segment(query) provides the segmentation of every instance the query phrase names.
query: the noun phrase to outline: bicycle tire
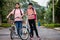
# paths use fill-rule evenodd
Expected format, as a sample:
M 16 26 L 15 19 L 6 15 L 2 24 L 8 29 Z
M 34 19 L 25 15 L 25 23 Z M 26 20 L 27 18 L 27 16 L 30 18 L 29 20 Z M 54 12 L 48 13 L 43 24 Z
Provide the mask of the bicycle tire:
M 29 37 L 29 30 L 27 28 L 23 27 L 22 29 L 19 29 L 19 35 L 22 40 L 27 40 Z M 25 36 L 27 38 L 25 38 L 21 36 L 21 30 L 22 32 L 25 31 L 28 32 L 26 33 L 27 37 Z M 23 33 L 22 33 L 23 36 L 25 34 Z M 25 29 L 26 29 L 27 30 L 25 30 Z M 22 31 L 22 30 L 23 30 L 23 31 Z
M 10 36 L 11 40 L 13 40 L 13 34 L 14 33 L 10 32 Z
M 14 31 L 11 27 L 10 32 L 10 36 L 11 40 L 15 39 L 14 38 Z

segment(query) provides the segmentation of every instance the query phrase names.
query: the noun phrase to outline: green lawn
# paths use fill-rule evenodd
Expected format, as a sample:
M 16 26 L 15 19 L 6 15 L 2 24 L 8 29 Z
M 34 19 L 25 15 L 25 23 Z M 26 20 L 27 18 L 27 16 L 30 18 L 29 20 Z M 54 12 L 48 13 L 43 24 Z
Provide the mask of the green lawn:
M 0 26 L 1 27 L 2 27 L 6 28 L 11 26 L 11 24 L 6 23 L 2 23 Z
M 45 24 L 43 25 L 47 28 L 55 28 L 60 27 L 60 24 Z

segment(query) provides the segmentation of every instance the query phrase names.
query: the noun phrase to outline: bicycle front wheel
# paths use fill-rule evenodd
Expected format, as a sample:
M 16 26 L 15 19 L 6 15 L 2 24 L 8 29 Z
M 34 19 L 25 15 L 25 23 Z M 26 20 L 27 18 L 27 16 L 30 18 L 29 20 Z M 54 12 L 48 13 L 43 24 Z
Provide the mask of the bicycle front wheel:
M 23 28 L 19 30 L 19 35 L 22 40 L 27 40 L 29 37 L 29 30 L 28 29 L 23 27 Z

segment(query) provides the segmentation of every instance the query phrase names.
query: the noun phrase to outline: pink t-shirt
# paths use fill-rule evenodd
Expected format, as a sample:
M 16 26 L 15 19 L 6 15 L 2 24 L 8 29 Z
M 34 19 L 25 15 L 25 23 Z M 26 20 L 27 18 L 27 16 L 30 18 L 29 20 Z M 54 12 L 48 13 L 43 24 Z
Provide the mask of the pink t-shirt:
M 28 8 L 27 10 L 28 18 L 29 19 L 34 19 L 34 15 L 31 14 L 36 14 L 36 10 L 35 9 L 33 10 Z
M 23 14 L 22 9 L 21 12 L 20 11 L 20 9 L 15 9 L 13 9 L 10 13 L 12 14 L 14 14 L 14 18 L 14 21 L 22 21 L 23 20 L 22 17 Z M 15 10 L 15 15 L 14 12 L 14 10 Z M 22 16 L 21 13 L 22 12 Z

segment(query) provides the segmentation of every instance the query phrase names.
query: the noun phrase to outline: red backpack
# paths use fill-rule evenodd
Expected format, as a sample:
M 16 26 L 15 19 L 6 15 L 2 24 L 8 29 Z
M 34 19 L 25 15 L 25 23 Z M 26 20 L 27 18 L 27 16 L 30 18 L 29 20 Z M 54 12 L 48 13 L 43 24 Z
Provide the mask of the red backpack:
M 37 15 L 36 14 L 33 14 L 34 16 L 35 21 L 37 19 Z M 34 11 L 34 7 L 33 9 L 32 7 L 33 13 L 36 13 Z

